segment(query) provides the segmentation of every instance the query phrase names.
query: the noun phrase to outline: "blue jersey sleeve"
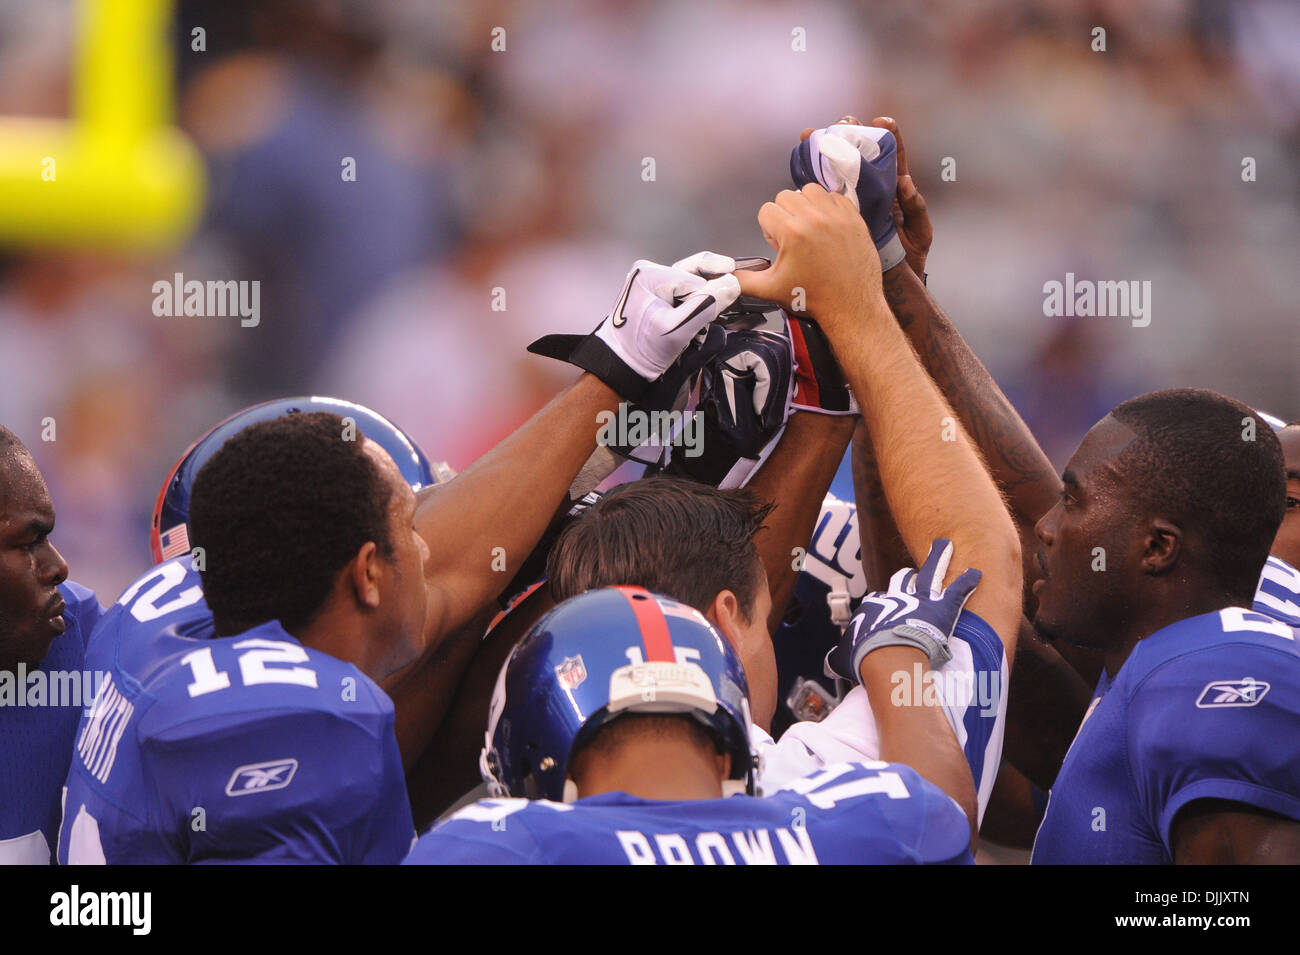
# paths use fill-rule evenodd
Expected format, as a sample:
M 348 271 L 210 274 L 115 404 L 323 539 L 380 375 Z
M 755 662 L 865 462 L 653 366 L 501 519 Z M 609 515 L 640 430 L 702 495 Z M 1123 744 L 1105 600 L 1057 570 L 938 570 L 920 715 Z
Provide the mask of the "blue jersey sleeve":
M 1209 798 L 1239 802 L 1300 820 L 1300 763 L 1295 758 L 1295 740 L 1300 737 L 1300 682 L 1289 676 L 1297 664 L 1295 652 L 1286 646 L 1231 644 L 1186 653 L 1156 668 L 1131 692 L 1126 727 L 1129 764 L 1146 817 L 1172 856 L 1170 833 L 1177 811 L 1195 800 Z
M 519 799 L 482 800 L 460 811 L 422 836 L 402 864 L 415 865 L 516 865 L 539 864 L 543 862 L 535 837 L 518 814 L 527 808 L 527 801 Z
M 390 721 L 386 735 L 327 710 L 281 710 L 225 722 L 207 720 L 159 732 L 142 741 L 143 766 L 156 794 L 156 813 L 149 823 L 172 835 L 180 861 L 191 863 L 272 863 L 397 864 L 408 853 L 415 835 L 400 760 Z
M 990 798 L 1000 763 L 1006 720 L 1009 674 L 1002 640 L 989 624 L 972 611 L 963 610 L 959 616 L 950 645 L 956 662 L 961 654 L 960 669 L 948 663 L 939 673 L 948 714 L 971 769 L 977 792 L 981 815 Z M 970 657 L 969 662 L 963 658 L 967 652 Z M 958 673 L 967 679 L 956 678 Z

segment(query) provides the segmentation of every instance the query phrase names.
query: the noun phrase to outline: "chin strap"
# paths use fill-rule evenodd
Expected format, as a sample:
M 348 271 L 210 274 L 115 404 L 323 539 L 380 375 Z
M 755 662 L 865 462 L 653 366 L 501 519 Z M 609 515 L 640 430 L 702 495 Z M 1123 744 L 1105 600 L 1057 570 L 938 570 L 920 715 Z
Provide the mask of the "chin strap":
M 826 598 L 832 622 L 842 632 L 852 617 L 853 609 L 851 605 L 852 595 L 849 588 L 849 579 L 844 574 L 834 574 L 829 591 Z

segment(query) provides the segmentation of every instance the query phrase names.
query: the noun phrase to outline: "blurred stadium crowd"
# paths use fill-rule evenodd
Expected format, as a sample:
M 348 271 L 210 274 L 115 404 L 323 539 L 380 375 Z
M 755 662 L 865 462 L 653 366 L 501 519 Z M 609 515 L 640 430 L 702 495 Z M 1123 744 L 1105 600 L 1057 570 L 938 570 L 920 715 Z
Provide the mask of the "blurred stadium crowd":
M 224 416 L 261 398 L 311 392 L 341 395 L 386 413 L 433 455 L 461 468 L 508 433 L 566 381 L 568 369 L 527 355 L 523 345 L 544 331 L 589 331 L 635 257 L 671 261 L 701 247 L 742 256 L 767 251 L 753 219 L 759 204 L 789 182 L 785 159 L 801 128 L 830 123 L 846 112 L 897 116 L 936 225 L 928 281 L 1058 466 L 1088 426 L 1126 396 L 1172 385 L 1212 387 L 1291 420 L 1300 412 L 1295 304 L 1300 298 L 1300 6 L 1286 0 L 1084 0 L 809 3 L 792 0 L 560 0 L 547 3 L 432 0 L 181 0 L 174 29 L 178 120 L 204 153 L 211 182 L 202 228 L 182 250 L 145 261 L 84 252 L 0 251 L 0 410 L 43 468 L 59 510 L 58 544 L 82 581 L 107 597 L 122 590 L 148 553 L 147 526 L 157 481 L 193 437 Z M 0 115 L 66 115 L 72 0 L 0 0 Z M 1138 329 L 1122 318 L 1044 318 L 1042 285 L 1067 273 L 1100 280 L 1152 280 L 1152 324 Z M 261 281 L 261 322 L 252 329 L 231 318 L 160 318 L 151 312 L 152 283 L 173 276 Z M 41 419 L 57 420 L 57 441 L 41 442 Z M 1255 158 L 1258 181 L 1243 182 L 1242 157 Z M 1095 26 L 1106 29 L 1106 52 L 1089 48 Z M 495 26 L 505 26 L 505 52 L 489 48 Z M 940 180 L 940 161 L 955 159 L 956 181 Z M 340 176 L 344 156 L 356 159 L 356 182 Z M 807 51 L 792 50 L 793 28 L 805 30 Z M 655 181 L 642 181 L 643 158 L 655 159 Z M 205 30 L 205 50 L 191 50 L 194 28 Z M 505 310 L 493 310 L 493 289 L 505 289 Z

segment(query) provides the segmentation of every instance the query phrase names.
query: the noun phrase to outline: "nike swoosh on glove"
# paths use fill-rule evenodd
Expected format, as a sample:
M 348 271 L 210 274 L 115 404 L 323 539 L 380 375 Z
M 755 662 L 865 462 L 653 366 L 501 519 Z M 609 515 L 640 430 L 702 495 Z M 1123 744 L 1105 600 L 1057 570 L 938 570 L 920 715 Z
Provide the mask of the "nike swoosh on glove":
M 897 146 L 893 134 L 886 129 L 846 124 L 837 124 L 814 132 L 792 150 L 790 165 L 792 178 L 797 188 L 816 181 L 830 192 L 844 195 L 854 202 L 868 226 L 882 262 L 882 270 L 886 271 L 904 260 L 905 254 L 892 213 L 897 186 Z
M 639 259 L 629 272 L 622 291 L 610 313 L 590 335 L 546 335 L 529 345 L 529 352 L 566 361 L 592 373 L 626 399 L 640 400 L 656 380 L 674 363 L 696 336 L 739 296 L 739 282 L 730 274 L 707 281 L 691 272 Z
M 978 569 L 967 569 L 944 590 L 943 584 L 953 553 L 951 540 L 940 538 L 935 540 L 921 569 L 903 568 L 892 576 L 887 591 L 868 594 L 850 621 L 838 646 L 828 653 L 825 666 L 827 674 L 860 683 L 860 664 L 870 652 L 885 646 L 912 646 L 928 654 L 932 667 L 938 667 L 952 658 L 948 643 L 963 607 L 974 591 L 982 575 Z

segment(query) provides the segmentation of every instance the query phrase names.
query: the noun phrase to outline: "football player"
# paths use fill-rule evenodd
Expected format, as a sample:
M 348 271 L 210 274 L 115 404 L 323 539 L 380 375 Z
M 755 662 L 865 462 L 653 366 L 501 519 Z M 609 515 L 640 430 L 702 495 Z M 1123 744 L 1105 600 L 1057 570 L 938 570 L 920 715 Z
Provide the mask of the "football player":
M 871 232 L 884 236 L 892 225 L 903 242 L 908 258 L 884 274 L 886 298 L 929 371 L 981 447 L 1009 501 L 1026 546 L 1026 612 L 1032 616 L 1037 601 L 1030 589 L 1042 574 L 1031 542 L 1040 518 L 1067 493 L 1033 437 L 958 332 L 929 295 L 920 277 L 932 232 L 924 201 L 904 172 L 906 161 L 899 141 L 899 185 L 892 199 L 878 177 L 858 175 L 855 196 L 866 220 L 876 220 Z M 1091 696 L 1095 707 L 1098 694 L 1089 694 L 1073 667 L 1086 679 L 1108 688 L 1115 674 L 1109 667 L 1103 670 L 1104 653 L 1063 640 L 1052 644 L 1061 654 L 1031 639 L 1020 641 L 1028 650 L 1017 669 L 1010 696 L 1012 713 L 1008 727 L 1008 756 L 1044 789 L 1051 786 Z M 1258 578 L 1254 596 L 1239 605 L 1294 626 L 1290 608 L 1299 604 L 1300 577 L 1285 560 L 1291 549 L 1289 510 L 1273 542 L 1274 557 L 1255 571 Z M 883 116 L 872 123 L 897 135 L 897 124 Z M 1221 823 L 1230 830 L 1234 823 L 1234 812 L 1223 812 Z M 1284 450 L 1291 447 L 1291 428 L 1280 431 Z M 1223 804 L 1205 800 L 1212 820 Z M 1299 455 L 1287 454 L 1287 467 L 1300 466 Z M 1171 499 L 1184 491 L 1183 485 L 1171 486 Z M 1206 477 L 1211 487 L 1221 482 L 1219 474 Z M 1147 840 L 1156 824 L 1148 820 Z M 1188 815 L 1199 815 L 1197 806 L 1187 810 Z M 1238 431 L 1249 426 L 1241 416 Z M 1152 853 L 1136 853 L 1152 862 Z M 1218 831 L 1219 822 L 1212 822 L 1209 829 Z M 1165 843 L 1166 858 L 1174 853 Z M 1243 858 L 1251 852 L 1248 839 Z M 1253 771 L 1239 767 L 1228 772 Z
M 136 602 L 147 600 L 158 585 L 169 584 L 165 593 L 201 593 L 200 562 L 190 548 L 189 507 L 195 477 L 206 462 L 231 436 L 256 423 L 303 412 L 322 411 L 342 416 L 387 453 L 419 500 L 455 475 L 446 462 L 431 462 L 409 436 L 381 415 L 361 405 L 331 397 L 303 396 L 264 402 L 243 410 L 219 423 L 189 447 L 172 468 L 159 491 L 151 522 L 151 548 L 156 566 L 131 587 Z M 408 766 L 436 729 L 443 702 L 457 682 L 485 626 L 472 623 L 411 666 L 382 682 L 385 691 L 394 699 L 398 745 Z M 200 596 L 192 602 L 167 607 L 166 611 L 143 621 L 126 610 L 115 612 L 113 638 L 91 640 L 87 649 L 88 665 L 107 671 L 122 654 L 128 654 L 134 667 L 146 666 L 176 651 L 175 637 L 180 634 L 191 640 L 207 640 L 211 635 L 211 611 Z
M 0 425 L 0 793 L 0 864 L 49 864 L 57 838 L 61 788 L 67 773 L 77 724 L 95 689 L 84 658 L 86 640 L 103 612 L 93 592 L 68 580 L 69 567 L 51 540 L 56 514 L 45 481 L 29 451 L 15 435 Z
M 221 445 L 196 476 L 189 516 L 202 587 L 171 591 L 179 581 L 165 579 L 124 597 L 123 610 L 139 621 L 207 599 L 214 635 L 205 645 L 135 673 L 115 673 L 82 728 L 68 785 L 60 857 L 73 861 L 299 861 L 380 862 L 400 860 L 414 834 L 393 727 L 393 704 L 378 686 L 465 625 L 499 594 L 545 529 L 595 444 L 599 415 L 643 394 L 738 294 L 734 278 L 704 279 L 645 261 L 634 264 L 614 311 L 590 335 L 572 342 L 572 360 L 588 372 L 518 431 L 440 490 L 419 502 L 391 457 L 352 421 L 322 412 L 286 416 L 248 426 Z
M 1286 622 L 1251 609 L 1260 575 L 1285 512 L 1286 484 L 1279 438 L 1243 404 L 1208 391 L 1181 389 L 1148 394 L 1122 403 L 1090 430 L 1066 467 L 1061 499 L 1038 524 L 1040 577 L 1034 626 L 1049 639 L 1101 652 L 1105 666 L 1082 725 L 1057 775 L 1034 849 L 1035 863 L 1234 863 L 1300 861 L 1300 765 L 1294 740 L 1300 735 L 1300 634 Z M 1099 549 L 1107 561 L 1105 573 L 1094 570 Z
M 741 794 L 753 792 L 756 757 L 749 740 L 750 715 L 745 669 L 731 644 L 694 609 L 639 587 L 597 589 L 566 601 L 546 615 L 515 649 L 498 679 L 483 751 L 483 774 L 500 797 L 474 803 L 420 838 L 407 864 L 970 864 L 971 823 L 954 797 L 901 762 L 834 764 L 762 799 Z M 962 761 L 953 732 L 931 708 L 884 706 L 883 743 L 901 759 L 922 749 L 947 751 L 949 763 Z M 914 646 L 896 646 L 890 633 L 899 620 L 891 619 L 863 643 L 859 657 L 862 683 L 880 705 L 889 697 L 889 672 L 906 663 L 925 668 L 930 658 Z M 943 593 L 930 591 L 937 564 L 922 570 L 920 615 L 932 621 L 941 640 L 979 578 L 972 572 Z M 952 779 L 971 789 L 963 767 Z

